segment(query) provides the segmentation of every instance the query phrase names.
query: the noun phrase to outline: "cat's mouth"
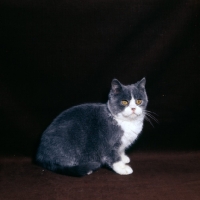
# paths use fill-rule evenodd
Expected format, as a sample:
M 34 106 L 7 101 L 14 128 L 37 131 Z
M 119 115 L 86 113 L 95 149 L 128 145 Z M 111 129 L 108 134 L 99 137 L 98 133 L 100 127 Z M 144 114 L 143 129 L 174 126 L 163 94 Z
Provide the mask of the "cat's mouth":
M 133 118 L 138 117 L 140 115 L 134 112 L 131 113 L 127 115 L 124 115 L 124 117 Z

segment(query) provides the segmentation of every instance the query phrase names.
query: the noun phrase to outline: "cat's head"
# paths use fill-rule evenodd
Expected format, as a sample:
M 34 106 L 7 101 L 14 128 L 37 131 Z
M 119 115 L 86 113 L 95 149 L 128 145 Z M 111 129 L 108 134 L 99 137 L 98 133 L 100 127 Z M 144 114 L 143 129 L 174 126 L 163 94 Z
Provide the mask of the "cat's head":
M 123 120 L 132 120 L 140 116 L 144 116 L 144 111 L 147 105 L 148 101 L 148 99 L 145 88 L 146 79 L 144 77 L 143 79 L 134 84 L 130 85 L 126 85 L 126 86 L 120 83 L 117 79 L 113 79 L 111 85 L 111 89 L 109 95 L 108 104 L 108 108 L 114 117 L 116 117 Z

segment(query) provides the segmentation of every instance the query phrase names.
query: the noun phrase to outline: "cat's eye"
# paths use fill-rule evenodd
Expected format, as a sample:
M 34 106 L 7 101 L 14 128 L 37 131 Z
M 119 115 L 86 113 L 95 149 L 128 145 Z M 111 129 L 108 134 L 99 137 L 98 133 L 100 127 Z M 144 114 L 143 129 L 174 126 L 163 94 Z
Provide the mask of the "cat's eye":
M 138 99 L 135 101 L 137 105 L 138 105 L 142 104 L 142 100 Z
M 130 103 L 126 100 L 122 100 L 121 103 L 123 106 L 126 106 Z

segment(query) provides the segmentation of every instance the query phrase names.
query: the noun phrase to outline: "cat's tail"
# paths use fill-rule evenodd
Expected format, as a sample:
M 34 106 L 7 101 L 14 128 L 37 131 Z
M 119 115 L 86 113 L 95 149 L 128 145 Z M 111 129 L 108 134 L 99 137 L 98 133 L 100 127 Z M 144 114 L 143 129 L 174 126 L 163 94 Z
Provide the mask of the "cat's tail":
M 58 165 L 59 164 L 48 166 L 46 165 L 45 167 L 43 164 L 43 167 L 48 169 L 54 172 L 65 175 L 79 177 L 91 174 L 94 170 L 95 171 L 101 167 L 101 164 L 97 162 L 90 162 L 90 163 L 74 166 L 68 167 L 70 166 L 65 167 Z

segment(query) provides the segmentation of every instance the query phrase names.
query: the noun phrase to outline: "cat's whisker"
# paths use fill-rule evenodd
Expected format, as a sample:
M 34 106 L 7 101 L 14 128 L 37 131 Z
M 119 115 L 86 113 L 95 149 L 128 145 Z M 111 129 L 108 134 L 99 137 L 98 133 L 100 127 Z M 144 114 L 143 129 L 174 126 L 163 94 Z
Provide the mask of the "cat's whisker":
M 144 111 L 147 113 L 149 113 L 154 114 L 158 116 L 158 114 L 154 112 L 147 110 Z
M 158 121 L 154 116 L 147 114 L 146 115 L 157 123 L 158 123 Z
M 152 115 L 148 113 L 145 114 L 156 122 L 159 123 L 157 119 Z
M 144 110 L 144 113 L 149 115 L 153 117 L 157 120 L 155 116 L 153 115 L 157 115 L 158 117 L 158 114 L 154 112 L 146 110 Z
M 146 116 L 145 115 L 145 119 L 153 126 L 151 127 L 154 127 L 153 124 L 150 119 Z
M 157 123 L 159 123 L 159 122 L 155 116 L 152 114 L 158 115 L 156 113 L 146 110 L 144 110 L 145 118 L 150 124 L 154 127 L 152 122 L 151 119 Z

